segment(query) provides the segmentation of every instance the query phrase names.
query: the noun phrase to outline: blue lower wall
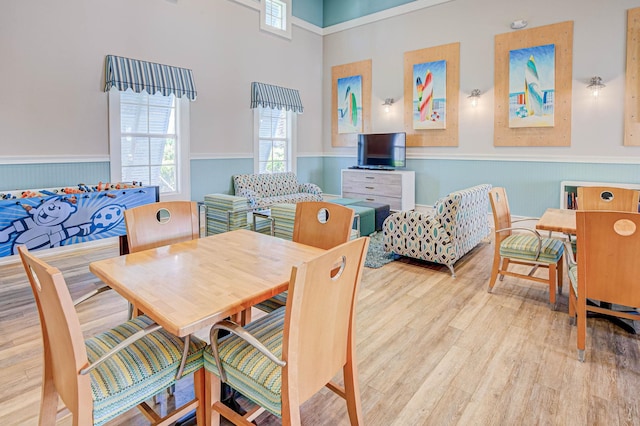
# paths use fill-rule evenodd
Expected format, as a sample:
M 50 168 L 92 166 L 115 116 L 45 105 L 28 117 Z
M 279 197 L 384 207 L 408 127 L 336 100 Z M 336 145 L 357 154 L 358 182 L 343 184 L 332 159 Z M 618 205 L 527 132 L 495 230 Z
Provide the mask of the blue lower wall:
M 407 169 L 416 171 L 416 203 L 420 205 L 433 205 L 437 199 L 453 191 L 482 183 L 489 183 L 495 186 L 504 186 L 507 190 L 512 214 L 524 216 L 540 216 L 547 207 L 559 207 L 560 191 L 560 182 L 565 180 L 628 183 L 640 183 L 640 164 L 581 163 L 481 160 L 425 159 L 407 159 Z M 104 162 L 81 163 L 0 165 L 0 192 L 8 190 L 72 186 L 78 183 L 92 184 L 109 181 L 109 162 Z M 198 201 L 203 200 L 204 195 L 211 193 L 233 193 L 232 174 L 253 172 L 253 160 L 249 158 L 239 159 L 212 159 L 191 161 L 191 199 Z M 325 193 L 339 195 L 341 191 L 341 170 L 354 165 L 354 157 L 301 157 L 297 159 L 297 174 L 301 182 L 312 182 L 320 185 Z

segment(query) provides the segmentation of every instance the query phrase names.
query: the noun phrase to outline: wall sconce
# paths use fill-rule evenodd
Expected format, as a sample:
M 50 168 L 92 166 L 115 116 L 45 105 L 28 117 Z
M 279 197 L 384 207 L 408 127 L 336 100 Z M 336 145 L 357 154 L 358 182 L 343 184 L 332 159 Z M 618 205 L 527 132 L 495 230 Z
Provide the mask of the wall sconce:
M 393 104 L 395 99 L 391 98 L 386 98 L 383 104 L 382 105 L 384 106 L 384 110 L 387 114 L 390 110 L 390 108 Z
M 473 89 L 471 93 L 468 97 L 469 101 L 470 99 L 471 105 L 472 107 L 476 107 L 478 104 L 479 99 L 481 95 L 481 91 L 478 89 Z
M 599 93 L 601 89 L 605 87 L 605 86 L 602 82 L 602 78 L 598 76 L 595 76 L 590 79 L 590 84 L 586 87 L 592 91 L 592 94 L 596 99 L 599 95 Z

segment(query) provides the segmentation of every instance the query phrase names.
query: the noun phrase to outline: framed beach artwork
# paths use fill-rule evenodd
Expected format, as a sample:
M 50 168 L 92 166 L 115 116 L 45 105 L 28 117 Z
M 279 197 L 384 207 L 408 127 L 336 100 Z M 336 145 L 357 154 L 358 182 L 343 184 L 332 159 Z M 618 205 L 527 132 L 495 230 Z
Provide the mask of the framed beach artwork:
M 534 127 L 554 127 L 555 62 L 555 44 L 511 50 L 509 54 L 509 128 Z
M 446 129 L 446 60 L 440 60 L 438 61 L 421 63 L 413 65 L 413 80 L 415 83 L 413 93 L 413 129 Z
M 362 133 L 362 125 L 363 121 L 362 110 L 362 75 L 338 78 L 337 83 L 338 98 L 337 111 L 338 133 L 342 134 L 347 133 Z
M 404 100 L 403 122 L 406 135 L 406 145 L 410 147 L 421 147 L 432 146 L 453 147 L 458 146 L 458 116 L 460 92 L 460 42 L 430 47 L 404 52 Z
M 542 146 L 571 146 L 573 38 L 573 21 L 559 23 L 495 35 L 494 84 L 494 146 L 519 146 L 523 147 Z
M 330 111 L 331 121 L 331 144 L 335 147 L 353 147 L 357 146 L 358 133 L 371 133 L 371 100 L 372 60 L 368 60 L 333 66 L 331 70 L 332 85 L 331 90 L 332 94 Z

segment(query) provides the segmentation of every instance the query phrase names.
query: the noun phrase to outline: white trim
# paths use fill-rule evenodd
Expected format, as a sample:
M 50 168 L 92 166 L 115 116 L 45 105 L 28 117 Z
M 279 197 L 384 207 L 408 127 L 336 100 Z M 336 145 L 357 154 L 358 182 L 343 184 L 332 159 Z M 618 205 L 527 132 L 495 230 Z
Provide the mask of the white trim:
M 230 0 L 232 1 L 239 4 L 243 5 L 256 10 L 260 10 L 260 4 L 259 0 Z
M 408 3 L 358 18 L 323 28 L 322 36 L 335 33 L 389 18 L 412 12 L 418 10 L 449 2 L 454 0 L 416 0 L 416 1 Z
M 493 161 L 516 162 L 575 163 L 617 164 L 640 164 L 640 157 L 636 156 L 622 157 L 620 156 L 616 157 L 612 156 L 608 157 L 594 156 L 536 156 L 518 155 L 520 156 L 484 154 L 446 154 L 424 153 L 417 154 L 407 152 L 407 159 L 426 160 L 438 159 L 443 160 L 470 161 Z M 353 154 L 347 153 L 326 153 L 321 156 L 329 158 L 331 157 L 338 158 L 355 156 L 355 151 Z
M 48 164 L 71 163 L 109 162 L 110 160 L 108 155 L 100 156 L 76 155 L 36 155 L 34 156 L 0 156 L 0 165 L 25 164 Z
M 253 153 L 192 153 L 190 157 L 191 160 L 214 160 L 237 159 L 249 159 L 253 160 Z
M 320 27 L 306 21 L 300 18 L 293 16 L 291 22 L 292 20 L 292 25 L 296 26 L 315 34 L 322 36 L 324 35 L 323 28 Z

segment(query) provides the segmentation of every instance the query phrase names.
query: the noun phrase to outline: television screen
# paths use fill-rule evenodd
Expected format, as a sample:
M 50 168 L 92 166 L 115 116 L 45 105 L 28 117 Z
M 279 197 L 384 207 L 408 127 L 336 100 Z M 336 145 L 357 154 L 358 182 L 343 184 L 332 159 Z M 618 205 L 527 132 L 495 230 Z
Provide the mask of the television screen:
M 358 167 L 369 168 L 381 168 L 385 169 L 404 168 L 406 160 L 406 133 L 401 132 L 397 133 L 358 134 Z

